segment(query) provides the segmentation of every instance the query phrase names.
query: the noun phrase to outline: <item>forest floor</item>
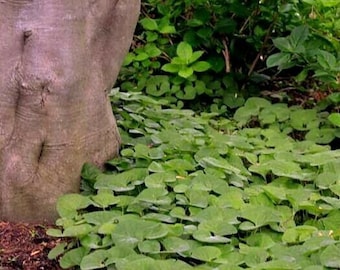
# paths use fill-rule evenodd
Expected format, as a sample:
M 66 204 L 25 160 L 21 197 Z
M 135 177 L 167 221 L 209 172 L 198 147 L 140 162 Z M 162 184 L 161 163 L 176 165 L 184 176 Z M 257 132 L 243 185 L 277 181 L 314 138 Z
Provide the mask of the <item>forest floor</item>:
M 61 269 L 57 261 L 48 259 L 48 254 L 50 250 L 58 244 L 61 240 L 57 238 L 46 235 L 46 230 L 49 226 L 30 224 L 18 224 L 3 222 L 0 221 L 0 270 L 59 270 Z

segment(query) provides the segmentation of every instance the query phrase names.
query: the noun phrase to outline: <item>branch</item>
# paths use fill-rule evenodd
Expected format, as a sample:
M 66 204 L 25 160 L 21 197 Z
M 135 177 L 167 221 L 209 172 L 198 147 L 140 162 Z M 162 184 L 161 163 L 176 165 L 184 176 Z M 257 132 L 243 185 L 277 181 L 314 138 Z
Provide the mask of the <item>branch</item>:
M 230 73 L 231 71 L 231 69 L 230 56 L 228 47 L 227 42 L 228 41 L 224 40 L 222 42 L 224 46 L 224 50 L 222 52 L 224 56 L 225 62 L 226 67 L 225 70 L 226 73 Z

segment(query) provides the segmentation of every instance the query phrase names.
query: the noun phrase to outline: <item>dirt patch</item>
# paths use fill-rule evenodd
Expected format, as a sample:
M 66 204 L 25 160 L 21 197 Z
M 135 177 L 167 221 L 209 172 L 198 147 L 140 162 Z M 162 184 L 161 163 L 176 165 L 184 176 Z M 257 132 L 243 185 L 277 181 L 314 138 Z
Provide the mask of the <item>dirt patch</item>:
M 60 270 L 61 268 L 56 260 L 49 260 L 47 256 L 50 250 L 63 240 L 47 236 L 46 231 L 50 226 L 27 224 L 15 224 L 0 221 L 0 270 Z

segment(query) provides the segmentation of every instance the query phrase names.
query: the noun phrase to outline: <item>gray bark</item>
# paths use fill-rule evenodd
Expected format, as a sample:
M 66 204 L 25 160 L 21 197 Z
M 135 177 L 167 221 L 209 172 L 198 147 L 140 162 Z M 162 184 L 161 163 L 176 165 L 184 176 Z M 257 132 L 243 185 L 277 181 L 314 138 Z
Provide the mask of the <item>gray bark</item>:
M 107 94 L 115 82 L 123 59 L 129 47 L 137 20 L 140 6 L 139 0 L 0 0 L 0 220 L 35 222 L 52 222 L 56 217 L 55 204 L 58 197 L 66 193 L 79 191 L 79 178 L 82 165 L 87 161 L 100 165 L 117 154 L 120 140 L 115 121 Z

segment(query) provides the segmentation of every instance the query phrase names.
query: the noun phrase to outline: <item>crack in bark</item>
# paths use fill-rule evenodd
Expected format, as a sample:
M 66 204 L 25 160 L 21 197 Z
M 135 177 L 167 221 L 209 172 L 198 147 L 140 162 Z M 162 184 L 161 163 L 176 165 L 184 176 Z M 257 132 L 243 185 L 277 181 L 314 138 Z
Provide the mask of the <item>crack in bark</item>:
M 40 152 L 38 156 L 37 162 L 38 164 L 38 168 L 39 166 L 39 164 L 42 158 L 45 146 L 45 142 L 44 141 L 41 143 L 41 147 Z
M 30 38 L 33 33 L 33 31 L 31 30 L 25 30 L 23 34 L 23 39 L 24 45 L 26 45 Z
M 0 4 L 6 4 L 9 3 L 7 4 L 19 5 L 17 6 L 22 5 L 33 2 L 35 0 L 0 0 Z
M 47 100 L 47 97 L 50 93 L 50 91 L 47 84 L 42 83 L 41 97 L 41 101 L 40 104 L 42 109 L 44 107 Z

